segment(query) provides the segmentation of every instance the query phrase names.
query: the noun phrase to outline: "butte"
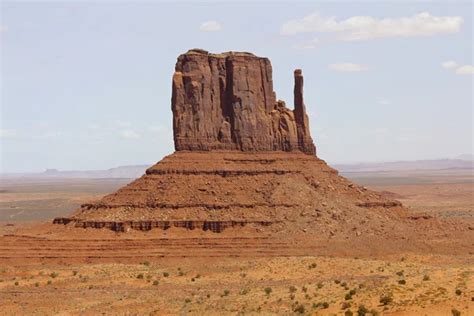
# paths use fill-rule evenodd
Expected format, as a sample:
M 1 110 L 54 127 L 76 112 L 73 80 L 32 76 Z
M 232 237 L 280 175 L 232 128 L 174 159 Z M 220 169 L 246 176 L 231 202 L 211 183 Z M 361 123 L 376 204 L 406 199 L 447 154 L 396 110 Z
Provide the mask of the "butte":
M 316 149 L 311 136 L 303 95 L 303 75 L 300 69 L 294 70 L 294 92 L 293 109 L 288 108 L 284 101 L 278 100 L 273 90 L 272 67 L 269 59 L 242 52 L 212 54 L 200 49 L 193 49 L 178 57 L 172 81 L 172 109 L 175 152 L 148 169 L 144 175 L 126 186 L 96 202 L 84 204 L 68 218 L 55 218 L 53 223 L 82 228 L 104 228 L 119 232 L 134 230 L 168 229 L 201 230 L 219 233 L 227 229 L 250 229 L 257 232 L 264 231 L 285 237 L 295 233 L 327 238 L 336 237 L 348 238 L 363 235 L 380 236 L 386 234 L 403 236 L 410 228 L 410 220 L 407 212 L 400 202 L 385 198 L 382 194 L 369 190 L 346 179 L 316 156 Z

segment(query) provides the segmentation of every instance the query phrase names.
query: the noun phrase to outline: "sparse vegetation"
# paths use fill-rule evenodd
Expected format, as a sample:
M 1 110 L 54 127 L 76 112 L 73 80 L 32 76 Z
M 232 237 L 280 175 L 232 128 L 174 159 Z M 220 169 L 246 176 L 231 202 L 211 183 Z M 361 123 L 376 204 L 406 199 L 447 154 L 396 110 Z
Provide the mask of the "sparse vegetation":
M 136 278 L 139 279 L 144 279 L 144 277 L 143 273 L 141 273 L 137 275 Z
M 424 281 L 429 281 L 430 279 L 431 278 L 427 275 L 424 275 L 423 280 Z
M 272 288 L 268 287 L 267 286 L 264 290 L 266 294 L 266 295 L 270 295 L 272 292 Z
M 359 305 L 357 312 L 357 315 L 360 316 L 365 316 L 368 312 L 369 314 L 369 311 L 365 305 Z
M 460 296 L 462 293 L 461 289 L 456 289 L 455 292 L 456 295 Z
M 391 295 L 382 295 L 380 298 L 379 302 L 384 305 L 388 305 L 393 302 L 393 299 Z
M 225 291 L 224 289 L 223 296 L 228 296 L 230 293 L 230 291 L 226 289 Z
M 452 309 L 451 310 L 452 316 L 461 316 L 461 312 L 458 310 L 454 308 Z
M 249 289 L 248 288 L 244 288 L 240 290 L 239 293 L 241 295 L 247 295 L 249 293 Z
M 297 288 L 294 286 L 290 286 L 289 289 L 290 292 L 293 293 L 297 291 Z
M 309 265 L 308 269 L 309 267 L 309 269 L 313 269 L 317 267 L 317 264 L 315 263 L 311 263 L 313 264 Z
M 169 277 L 169 273 L 167 272 L 163 272 L 163 276 L 165 277 Z
M 404 279 L 402 279 L 398 281 L 398 284 L 403 285 L 407 284 L 406 283 L 406 280 Z
M 152 284 L 155 286 L 159 285 L 159 281 L 157 280 L 155 280 L 155 282 L 154 280 Z
M 353 312 L 351 310 L 347 310 L 344 312 L 344 316 L 353 316 Z
M 349 302 L 343 302 L 341 306 L 341 310 L 342 309 L 344 310 L 349 308 L 351 307 L 351 303 Z
M 344 298 L 346 299 L 344 300 L 351 300 L 352 299 L 352 295 L 349 293 L 347 293 Z
M 49 276 L 52 278 L 56 278 L 59 274 L 55 272 L 52 272 Z
M 191 302 L 191 299 L 190 298 L 186 298 L 185 301 L 186 305 L 187 304 Z
M 323 283 L 319 282 L 317 284 L 317 288 L 319 289 L 323 287 Z
M 303 304 L 299 304 L 297 305 L 293 308 L 293 311 L 296 313 L 304 314 L 306 310 L 304 305 Z

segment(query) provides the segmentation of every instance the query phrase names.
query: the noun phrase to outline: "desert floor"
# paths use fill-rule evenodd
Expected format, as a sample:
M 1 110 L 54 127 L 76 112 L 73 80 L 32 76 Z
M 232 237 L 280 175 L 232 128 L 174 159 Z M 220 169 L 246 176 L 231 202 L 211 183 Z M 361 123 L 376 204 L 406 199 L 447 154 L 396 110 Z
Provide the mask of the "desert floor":
M 133 233 L 128 236 L 117 236 L 111 232 L 98 233 L 87 230 L 89 242 L 78 242 L 73 232 L 61 231 L 56 234 L 70 234 L 64 240 L 49 232 L 55 241 L 39 245 L 43 240 L 28 232 L 42 231 L 52 217 L 68 215 L 81 203 L 115 190 L 130 180 L 54 180 L 23 179 L 2 181 L 0 189 L 0 289 L 1 315 L 116 315 L 146 315 L 181 314 L 211 315 L 234 314 L 287 314 L 298 313 L 320 315 L 358 315 L 370 314 L 397 315 L 460 315 L 474 315 L 474 251 L 456 255 L 447 255 L 428 250 L 421 253 L 405 250 L 402 244 L 393 250 L 389 244 L 383 252 L 362 252 L 357 256 L 354 252 L 336 248 L 331 252 L 306 251 L 295 249 L 287 255 L 279 255 L 278 249 L 292 246 L 267 244 L 264 234 L 252 240 L 255 246 L 254 251 L 234 246 L 241 241 L 232 231 L 221 233 L 219 238 L 207 238 L 214 233 L 159 232 L 148 234 L 146 240 Z M 355 181 L 400 200 L 414 212 L 425 212 L 440 218 L 451 218 L 472 223 L 474 218 L 474 178 L 471 171 L 439 171 L 400 174 L 384 173 L 361 173 L 344 175 Z M 52 256 L 62 251 L 68 252 L 66 257 Z M 170 234 L 176 234 L 178 241 L 167 239 Z M 86 250 L 93 254 L 88 257 L 79 256 Z M 366 243 L 368 249 L 377 240 Z M 149 246 L 160 242 L 160 248 Z M 115 238 L 114 245 L 106 241 Z

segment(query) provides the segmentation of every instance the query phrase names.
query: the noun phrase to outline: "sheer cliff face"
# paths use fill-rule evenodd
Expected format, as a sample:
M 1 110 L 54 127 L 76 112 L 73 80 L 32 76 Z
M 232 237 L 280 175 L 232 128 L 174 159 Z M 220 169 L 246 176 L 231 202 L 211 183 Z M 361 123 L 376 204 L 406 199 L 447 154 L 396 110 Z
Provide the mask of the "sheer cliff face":
M 273 89 L 271 62 L 266 58 L 261 58 L 249 53 L 235 53 L 211 54 L 202 50 L 191 50 L 178 57 L 173 78 L 172 105 L 175 149 L 200 151 L 217 150 L 266 151 L 300 151 L 310 154 L 315 154 L 315 147 L 310 135 L 308 120 L 303 101 L 303 78 L 300 70 L 295 71 L 294 110 L 287 109 L 283 101 L 277 101 Z

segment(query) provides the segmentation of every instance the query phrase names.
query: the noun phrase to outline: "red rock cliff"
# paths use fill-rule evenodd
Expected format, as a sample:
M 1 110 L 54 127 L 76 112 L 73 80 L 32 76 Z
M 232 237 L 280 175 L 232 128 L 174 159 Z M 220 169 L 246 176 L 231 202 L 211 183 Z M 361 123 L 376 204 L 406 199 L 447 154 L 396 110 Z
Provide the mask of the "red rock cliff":
M 295 110 L 288 109 L 283 101 L 277 101 L 273 90 L 272 69 L 269 59 L 256 56 L 250 53 L 230 52 L 219 54 L 211 54 L 201 49 L 193 49 L 178 57 L 173 78 L 172 103 L 175 150 L 193 150 L 204 151 L 220 149 L 248 151 L 300 151 L 310 154 L 315 154 L 316 150 L 310 135 L 308 119 L 303 101 L 303 79 L 301 70 L 295 70 L 294 102 Z

